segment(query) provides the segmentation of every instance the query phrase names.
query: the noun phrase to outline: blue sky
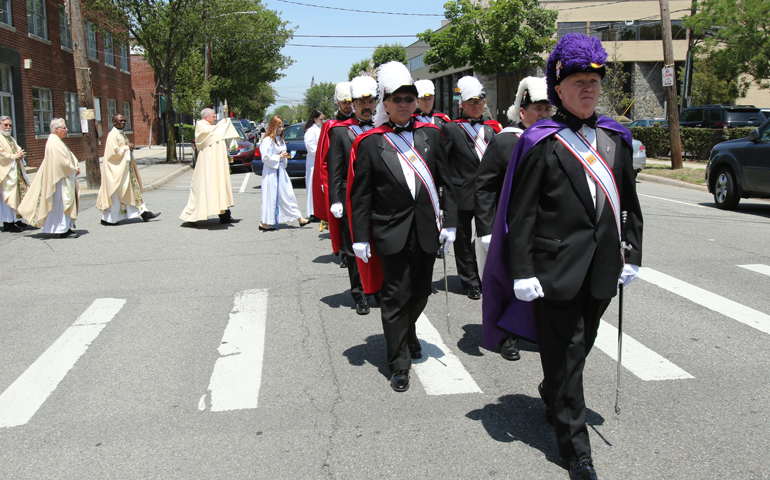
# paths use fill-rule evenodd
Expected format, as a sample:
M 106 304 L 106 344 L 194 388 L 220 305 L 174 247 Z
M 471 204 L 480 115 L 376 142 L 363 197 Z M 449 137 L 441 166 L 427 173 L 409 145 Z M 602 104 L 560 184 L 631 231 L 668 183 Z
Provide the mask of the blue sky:
M 370 56 L 377 45 L 384 43 L 399 43 L 406 46 L 416 41 L 415 33 L 439 28 L 443 17 L 445 0 L 424 0 L 420 2 L 396 0 L 385 2 L 364 1 L 356 2 L 333 0 L 290 0 L 294 2 L 309 5 L 382 12 L 433 14 L 439 16 L 412 16 L 363 13 L 320 8 L 272 0 L 263 0 L 267 8 L 280 12 L 282 19 L 297 27 L 294 37 L 282 51 L 296 62 L 283 72 L 286 76 L 272 85 L 277 91 L 277 105 L 300 103 L 314 76 L 316 83 L 323 81 L 335 82 L 346 81 L 348 72 L 353 63 Z M 304 38 L 297 35 L 411 35 L 403 38 Z M 337 46 L 361 46 L 370 48 L 334 48 Z M 288 45 L 320 45 L 324 47 L 320 48 Z

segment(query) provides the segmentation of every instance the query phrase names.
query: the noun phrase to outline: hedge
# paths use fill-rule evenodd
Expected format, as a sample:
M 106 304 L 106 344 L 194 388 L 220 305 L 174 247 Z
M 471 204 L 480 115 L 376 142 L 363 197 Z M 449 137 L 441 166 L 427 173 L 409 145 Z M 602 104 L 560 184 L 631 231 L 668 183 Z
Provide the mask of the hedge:
M 194 133 L 195 129 L 194 125 L 184 124 L 184 139 L 185 143 L 191 142 L 194 138 Z M 176 134 L 177 138 L 176 139 L 177 141 L 181 141 L 181 134 L 179 124 L 175 124 Z
M 747 137 L 749 133 L 756 128 L 745 127 L 722 130 L 718 129 L 695 128 L 683 127 L 680 132 L 683 153 L 698 160 L 707 160 L 713 146 L 724 141 Z M 667 128 L 653 127 L 632 127 L 631 131 L 633 138 L 640 141 L 645 145 L 647 154 L 652 157 L 668 156 L 670 149 L 669 132 Z

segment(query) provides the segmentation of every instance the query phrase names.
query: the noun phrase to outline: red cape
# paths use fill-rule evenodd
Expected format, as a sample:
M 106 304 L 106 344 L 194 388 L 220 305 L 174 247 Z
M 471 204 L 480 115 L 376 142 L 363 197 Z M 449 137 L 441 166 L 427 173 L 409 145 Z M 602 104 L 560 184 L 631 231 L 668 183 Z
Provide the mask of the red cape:
M 364 292 L 367 295 L 376 293 L 381 290 L 383 277 L 382 266 L 380 257 L 376 254 L 373 243 L 374 242 L 370 242 L 371 256 L 367 262 L 363 262 L 360 258 L 356 257 L 356 259 Z M 362 139 L 373 134 L 382 134 L 394 131 L 388 125 L 382 125 L 358 136 L 354 142 L 351 151 L 347 181 L 347 200 L 346 205 L 351 232 L 351 236 L 354 243 L 357 241 L 353 236 L 353 214 L 351 196 L 352 185 L 355 175 L 354 165 L 357 154 L 358 147 Z M 419 122 L 415 122 L 414 129 L 425 127 L 440 128 L 432 124 Z
M 484 122 L 484 124 L 489 126 L 494 130 L 496 134 L 500 132 L 503 128 L 501 123 L 495 120 L 488 120 Z M 468 123 L 468 120 L 463 118 L 459 118 L 455 120 L 454 121 L 454 122 L 463 123 Z

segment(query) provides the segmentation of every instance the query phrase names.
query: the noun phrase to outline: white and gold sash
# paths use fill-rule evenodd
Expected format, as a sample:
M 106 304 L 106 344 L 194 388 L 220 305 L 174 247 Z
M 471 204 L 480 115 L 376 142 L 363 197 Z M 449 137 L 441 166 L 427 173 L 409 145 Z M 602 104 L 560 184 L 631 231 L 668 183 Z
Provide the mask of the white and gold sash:
M 483 124 L 471 125 L 470 122 L 457 122 L 462 127 L 472 140 L 474 143 L 477 154 L 480 160 L 482 158 L 487 146 L 488 142 L 483 138 L 479 134 L 479 133 L 483 127 Z
M 373 128 L 373 126 L 367 125 L 363 127 L 359 125 L 350 125 L 349 128 L 352 131 L 356 137 L 361 134 Z

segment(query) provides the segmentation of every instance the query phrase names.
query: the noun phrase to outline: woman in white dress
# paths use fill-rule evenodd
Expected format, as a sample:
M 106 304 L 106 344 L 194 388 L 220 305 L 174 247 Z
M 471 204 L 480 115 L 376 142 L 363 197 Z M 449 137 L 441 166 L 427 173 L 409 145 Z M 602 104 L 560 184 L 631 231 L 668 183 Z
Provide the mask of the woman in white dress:
M 275 230 L 278 223 L 284 223 L 298 219 L 301 227 L 310 222 L 302 216 L 297 204 L 291 181 L 286 172 L 286 167 L 288 160 L 288 153 L 283 138 L 284 125 L 282 117 L 274 116 L 270 121 L 266 132 L 259 146 L 263 164 L 262 181 L 261 185 L 262 195 L 261 222 L 259 228 L 264 231 Z
M 306 214 L 310 221 L 319 221 L 314 215 L 313 194 L 313 177 L 316 151 L 321 131 L 321 127 L 326 119 L 324 113 L 320 110 L 314 109 L 308 119 L 304 129 L 304 140 L 307 152 L 306 167 L 306 175 L 305 182 L 307 194 Z

